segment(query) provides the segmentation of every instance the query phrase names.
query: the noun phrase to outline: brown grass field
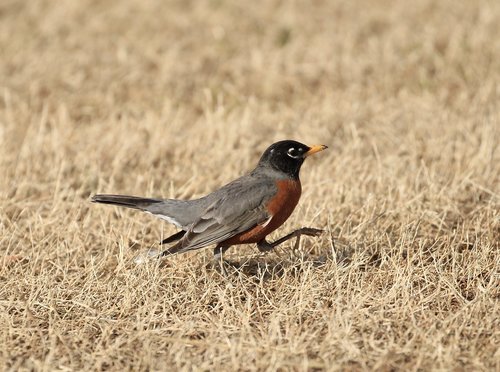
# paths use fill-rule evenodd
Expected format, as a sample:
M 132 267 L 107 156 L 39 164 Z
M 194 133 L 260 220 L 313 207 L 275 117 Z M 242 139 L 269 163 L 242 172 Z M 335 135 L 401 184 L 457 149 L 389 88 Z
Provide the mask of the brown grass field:
M 0 370 L 48 371 L 95 370 L 272 370 L 500 371 L 500 4 L 498 0 L 330 1 L 314 0 L 238 2 L 224 0 L 192 1 L 2 0 L 0 10 Z M 296 251 L 292 241 L 265 255 L 252 246 L 234 246 L 225 257 L 241 266 L 223 275 L 211 266 L 211 248 L 137 266 L 133 259 L 176 229 L 144 213 L 89 203 L 94 193 L 115 193 L 172 198 L 199 197 L 252 169 L 264 149 L 274 141 L 288 138 L 327 145 L 331 148 L 306 161 L 302 171 L 303 197 L 293 215 L 271 240 L 303 225 L 326 230 L 320 238 L 304 238 Z

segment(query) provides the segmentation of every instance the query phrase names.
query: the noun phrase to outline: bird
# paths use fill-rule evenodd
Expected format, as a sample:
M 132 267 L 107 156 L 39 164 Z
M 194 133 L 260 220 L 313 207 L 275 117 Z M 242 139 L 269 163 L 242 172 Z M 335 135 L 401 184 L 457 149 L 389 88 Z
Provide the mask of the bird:
M 291 215 L 299 201 L 302 190 L 299 174 L 302 165 L 307 157 L 326 149 L 327 145 L 317 145 L 309 146 L 293 140 L 282 140 L 271 145 L 264 151 L 256 167 L 250 172 L 201 198 L 188 200 L 149 198 L 125 195 L 105 194 L 98 194 L 91 197 L 91 202 L 130 208 L 146 212 L 177 226 L 181 230 L 160 242 L 160 245 L 177 242 L 159 253 L 158 257 L 183 253 L 214 245 L 214 260 L 221 260 L 223 253 L 233 245 L 256 243 L 259 252 L 267 252 L 286 241 L 296 237 L 296 248 L 301 236 L 319 236 L 323 230 L 312 228 L 300 228 L 273 242 L 268 242 L 265 237 L 281 226 Z

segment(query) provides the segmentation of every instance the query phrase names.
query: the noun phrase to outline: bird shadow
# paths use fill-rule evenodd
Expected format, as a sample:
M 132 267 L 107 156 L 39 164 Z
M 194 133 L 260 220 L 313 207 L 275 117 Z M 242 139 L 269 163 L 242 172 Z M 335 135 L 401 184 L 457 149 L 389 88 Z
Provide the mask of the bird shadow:
M 307 270 L 316 269 L 321 269 L 327 265 L 332 259 L 324 255 L 319 256 L 307 255 L 303 255 L 299 257 L 271 259 L 261 259 L 252 257 L 245 260 L 239 261 L 225 259 L 221 261 L 213 261 L 205 265 L 206 270 L 215 271 L 225 277 L 229 277 L 241 275 L 259 280 L 267 281 L 283 277 L 288 275 L 296 277 L 300 275 Z
M 238 275 L 243 275 L 247 277 L 265 281 L 280 278 L 287 276 L 297 277 L 301 276 L 304 272 L 312 270 L 324 270 L 329 268 L 333 265 L 340 269 L 347 269 L 355 267 L 362 271 L 368 271 L 381 265 L 381 257 L 379 252 L 370 252 L 367 242 L 354 242 L 343 239 L 334 239 L 332 236 L 332 250 L 321 251 L 315 255 L 311 249 L 292 251 L 288 251 L 284 254 L 266 255 L 253 256 L 238 261 L 226 259 L 220 262 L 212 261 L 206 265 L 207 269 L 214 270 L 227 277 Z

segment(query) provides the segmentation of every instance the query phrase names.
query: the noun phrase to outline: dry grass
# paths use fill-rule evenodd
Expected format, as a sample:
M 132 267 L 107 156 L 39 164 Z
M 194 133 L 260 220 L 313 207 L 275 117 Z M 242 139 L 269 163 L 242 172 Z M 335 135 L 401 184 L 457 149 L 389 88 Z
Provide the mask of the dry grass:
M 164 369 L 371 370 L 492 370 L 500 368 L 500 198 L 500 106 L 500 2 L 496 1 L 268 1 L 243 3 L 220 0 L 194 2 L 134 1 L 4 1 L 0 3 L 0 242 L 2 256 L 0 290 L 0 363 L 6 370 L 160 370 Z M 321 239 L 304 239 L 299 251 L 291 252 L 292 242 L 272 253 L 260 256 L 254 247 L 234 247 L 230 259 L 247 264 L 224 278 L 208 267 L 211 249 L 169 258 L 164 266 L 132 264 L 135 256 L 175 229 L 147 215 L 88 203 L 91 193 L 108 192 L 186 198 L 202 195 L 252 168 L 268 143 L 285 138 L 330 145 L 329 150 L 306 162 L 302 172 L 304 192 L 300 206 L 274 238 L 300 225 L 327 229 Z

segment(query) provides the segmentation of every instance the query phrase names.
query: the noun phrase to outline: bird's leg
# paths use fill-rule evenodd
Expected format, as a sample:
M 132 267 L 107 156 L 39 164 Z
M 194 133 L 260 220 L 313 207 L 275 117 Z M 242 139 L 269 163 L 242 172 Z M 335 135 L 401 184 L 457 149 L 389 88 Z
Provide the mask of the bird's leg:
M 272 243 L 268 242 L 264 239 L 257 243 L 257 246 L 260 252 L 267 252 L 271 250 L 275 247 L 284 242 L 295 237 L 297 238 L 294 246 L 294 250 L 298 248 L 300 242 L 300 238 L 302 235 L 311 236 L 319 236 L 323 231 L 323 230 L 312 228 L 301 228 L 290 233 Z
M 213 264 L 212 264 L 214 268 L 220 272 L 223 276 L 227 276 L 227 272 L 224 266 L 228 262 L 223 259 L 223 253 L 229 249 L 229 246 L 221 246 L 217 245 L 214 249 Z
M 271 250 L 275 247 L 274 243 L 272 243 L 268 242 L 264 239 L 257 243 L 257 247 L 260 252 L 267 252 Z
M 213 257 L 214 261 L 219 263 L 223 261 L 223 256 L 222 258 L 223 253 L 227 251 L 229 248 L 229 246 L 221 246 L 217 245 L 214 249 L 214 255 Z

